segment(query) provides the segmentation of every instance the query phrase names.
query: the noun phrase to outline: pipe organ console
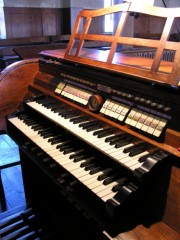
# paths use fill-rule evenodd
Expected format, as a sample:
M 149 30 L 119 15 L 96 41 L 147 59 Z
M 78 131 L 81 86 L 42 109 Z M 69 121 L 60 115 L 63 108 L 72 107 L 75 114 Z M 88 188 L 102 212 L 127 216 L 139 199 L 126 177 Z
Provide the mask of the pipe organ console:
M 127 38 L 121 37 L 121 25 L 124 24 L 128 13 L 142 10 L 144 14 L 155 13 L 165 17 L 168 12 L 160 8 L 149 6 L 138 8 L 132 3 L 124 3 L 105 9 L 90 11 L 84 10 L 78 15 L 72 35 L 67 49 L 44 51 L 40 53 L 40 59 L 37 64 L 39 68 L 28 87 L 28 90 L 16 110 L 10 112 L 6 119 L 7 131 L 19 146 L 26 198 L 27 202 L 44 212 L 58 229 L 56 239 L 60 239 L 61 234 L 65 232 L 67 239 L 110 239 L 114 238 L 119 240 L 142 239 L 180 239 L 179 173 L 180 141 L 180 124 L 179 66 L 177 70 L 179 43 L 165 42 L 165 38 L 169 33 L 167 29 L 170 23 L 168 15 L 166 26 L 161 41 Z M 122 10 L 122 16 L 114 37 L 88 34 L 88 28 L 93 18 Z M 115 51 L 117 44 L 126 42 L 135 45 L 150 46 L 158 48 L 154 60 L 145 58 L 130 57 Z M 109 51 L 83 48 L 83 43 L 88 40 L 102 40 L 112 43 Z M 173 63 L 160 60 L 163 48 L 177 51 Z M 85 18 L 85 24 L 81 34 L 78 29 L 81 18 Z M 176 16 L 179 9 L 172 9 L 172 13 Z M 75 41 L 77 48 L 72 47 Z

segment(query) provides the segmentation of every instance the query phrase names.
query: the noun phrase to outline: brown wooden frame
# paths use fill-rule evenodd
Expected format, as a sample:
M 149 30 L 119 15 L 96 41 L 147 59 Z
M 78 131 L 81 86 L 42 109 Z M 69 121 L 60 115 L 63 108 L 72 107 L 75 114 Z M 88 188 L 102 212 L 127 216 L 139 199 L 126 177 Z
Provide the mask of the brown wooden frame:
M 83 10 L 78 14 L 72 34 L 64 56 L 65 59 L 76 62 L 115 71 L 131 75 L 158 82 L 177 86 L 180 85 L 179 79 L 180 73 L 179 63 L 180 59 L 180 44 L 177 42 L 168 41 L 168 40 L 174 20 L 180 16 L 180 8 L 162 8 L 136 2 L 124 3 L 115 5 L 108 8 L 104 8 L 97 10 Z M 126 24 L 126 20 L 130 12 L 142 13 L 145 14 L 165 18 L 166 21 L 160 40 L 127 37 L 121 36 L 124 28 Z M 117 12 L 121 12 L 121 17 L 114 35 L 100 34 L 88 34 L 88 30 L 93 18 Z M 146 59 L 124 56 L 116 52 L 117 44 L 127 44 L 144 47 L 152 48 L 156 49 L 156 53 L 154 59 Z M 102 60 L 98 56 L 99 52 L 95 51 L 89 52 L 87 56 L 83 47 L 85 41 L 101 41 L 110 43 L 110 51 L 104 52 Z M 169 63 L 161 60 L 162 55 L 164 50 L 171 50 L 175 51 L 175 55 L 173 63 Z M 82 32 L 80 32 L 81 20 L 84 19 L 85 21 Z M 79 41 L 76 47 L 74 45 L 75 41 Z

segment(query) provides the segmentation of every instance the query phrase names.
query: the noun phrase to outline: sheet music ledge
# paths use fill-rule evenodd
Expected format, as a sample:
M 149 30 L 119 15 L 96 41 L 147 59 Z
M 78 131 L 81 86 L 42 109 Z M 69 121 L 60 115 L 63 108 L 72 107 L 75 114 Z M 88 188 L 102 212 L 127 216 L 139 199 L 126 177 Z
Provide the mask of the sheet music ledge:
M 70 40 L 64 56 L 59 56 L 59 58 L 63 57 L 64 59 L 82 64 L 88 65 L 101 68 L 136 76 L 142 79 L 169 85 L 180 86 L 179 78 L 180 74 L 179 62 L 180 58 L 180 44 L 176 42 L 172 42 L 168 40 L 175 19 L 180 17 L 180 8 L 162 8 L 149 5 L 139 4 L 136 1 L 128 4 L 127 2 L 110 7 L 97 10 L 83 10 L 78 14 Z M 160 40 L 144 39 L 123 36 L 123 30 L 126 26 L 126 21 L 130 12 L 141 13 L 158 17 L 165 18 L 166 22 L 164 26 Z M 88 32 L 92 22 L 95 18 L 109 14 L 114 14 L 120 12 L 121 16 L 116 30 L 114 35 L 92 34 Z M 141 47 L 156 48 L 156 53 L 154 59 L 131 57 L 115 51 L 118 45 L 118 44 L 127 45 L 131 45 Z M 110 51 L 89 50 L 83 48 L 85 41 L 97 41 L 108 42 L 110 45 Z M 161 61 L 162 55 L 164 50 L 171 50 L 175 52 L 174 62 Z M 80 29 L 81 21 L 84 23 L 82 31 Z M 54 52 L 58 56 L 59 52 Z

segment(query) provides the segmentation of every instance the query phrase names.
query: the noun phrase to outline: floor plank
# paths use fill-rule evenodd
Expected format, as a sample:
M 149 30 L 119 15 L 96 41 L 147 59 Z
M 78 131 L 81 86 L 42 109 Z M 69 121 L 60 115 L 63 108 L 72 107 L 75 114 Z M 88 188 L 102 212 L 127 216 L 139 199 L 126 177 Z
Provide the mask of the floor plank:
M 17 145 L 15 143 L 8 135 L 4 134 L 2 135 L 0 135 L 0 165 L 2 165 L 12 162 L 18 161 L 19 159 L 19 153 Z
M 7 209 L 8 210 L 15 207 L 19 205 L 23 205 L 25 201 L 23 185 L 22 174 L 21 170 L 21 166 L 15 166 L 10 168 L 2 170 L 2 178 L 5 194 L 6 203 Z
M 20 209 L 24 209 L 26 204 L 25 203 L 25 199 L 23 181 L 22 176 L 21 165 L 11 167 L 7 168 L 1 170 L 1 175 L 5 197 L 5 204 L 3 204 L 3 200 L 1 195 L 0 198 L 0 219 L 4 218 L 2 217 L 13 213 L 13 214 Z M 3 165 L 9 163 L 14 162 L 19 160 L 19 152 L 18 147 L 14 141 L 6 134 L 1 134 L 0 137 L 0 165 Z

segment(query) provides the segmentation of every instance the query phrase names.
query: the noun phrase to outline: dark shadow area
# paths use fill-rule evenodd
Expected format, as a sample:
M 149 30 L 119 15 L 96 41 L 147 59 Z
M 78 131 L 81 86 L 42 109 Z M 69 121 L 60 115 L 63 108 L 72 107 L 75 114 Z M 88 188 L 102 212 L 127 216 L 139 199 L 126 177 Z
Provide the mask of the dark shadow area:
M 119 234 L 125 232 L 129 231 L 133 229 L 140 224 L 148 228 L 152 225 L 162 220 L 162 219 L 166 205 L 168 188 L 169 186 L 171 174 L 172 160 L 168 158 L 165 163 L 156 170 L 151 178 L 152 182 L 154 182 L 153 186 L 144 189 L 139 193 L 131 199 L 127 199 L 124 205 L 120 208 L 119 213 L 117 213 L 115 222 L 106 226 L 110 235 L 114 237 Z

